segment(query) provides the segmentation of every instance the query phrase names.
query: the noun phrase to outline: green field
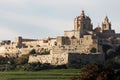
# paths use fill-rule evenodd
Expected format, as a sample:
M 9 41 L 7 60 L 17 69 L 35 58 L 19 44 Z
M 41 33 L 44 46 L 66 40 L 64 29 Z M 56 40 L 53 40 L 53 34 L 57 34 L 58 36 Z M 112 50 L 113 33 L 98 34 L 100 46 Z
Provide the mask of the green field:
M 78 76 L 80 72 L 80 70 L 78 69 L 55 69 L 53 70 L 45 70 L 34 72 L 19 71 L 15 71 L 11 72 L 13 71 L 9 72 L 0 72 L 0 80 L 70 80 L 70 77 L 73 76 Z

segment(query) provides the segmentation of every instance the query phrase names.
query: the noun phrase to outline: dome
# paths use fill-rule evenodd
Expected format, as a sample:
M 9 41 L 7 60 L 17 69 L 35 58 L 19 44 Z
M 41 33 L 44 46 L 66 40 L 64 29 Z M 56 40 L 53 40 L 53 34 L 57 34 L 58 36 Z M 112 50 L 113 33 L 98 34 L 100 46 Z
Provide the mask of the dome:
M 82 19 L 86 19 L 90 20 L 90 18 L 89 17 L 85 15 L 84 11 L 83 9 L 80 15 L 80 16 L 77 17 L 77 19 L 82 20 Z
M 83 9 L 80 16 L 78 16 L 78 20 L 79 18 L 80 20 L 85 18 L 85 15 Z
M 102 31 L 101 27 L 96 27 L 94 30 L 94 32 L 101 32 Z

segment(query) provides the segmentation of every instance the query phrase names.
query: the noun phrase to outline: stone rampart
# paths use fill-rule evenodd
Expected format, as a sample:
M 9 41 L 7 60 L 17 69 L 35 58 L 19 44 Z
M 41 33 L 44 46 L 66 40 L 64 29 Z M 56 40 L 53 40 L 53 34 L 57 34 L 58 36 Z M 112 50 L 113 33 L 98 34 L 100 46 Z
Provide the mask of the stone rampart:
M 44 55 L 39 55 L 35 56 L 33 55 L 29 56 L 29 63 L 39 62 L 42 63 L 49 63 L 53 65 L 58 65 L 67 64 L 68 62 L 67 63 L 68 59 L 68 54 L 64 53 L 66 54 L 58 54 Z
M 73 53 L 69 53 L 68 58 L 68 62 L 72 64 L 79 63 L 83 65 L 91 63 L 94 63 L 103 64 L 105 60 L 105 58 L 104 54 L 98 53 L 85 54 L 81 53 L 83 54 Z
M 85 65 L 85 64 L 94 63 L 103 64 L 105 60 L 104 55 L 105 54 L 97 53 L 91 54 L 87 54 L 73 53 L 63 53 L 61 54 L 56 54 L 44 55 L 30 56 L 29 59 L 29 63 L 37 62 L 44 63 L 49 63 L 53 65 L 57 65 L 68 64 L 68 63 L 73 64 L 80 63 L 78 64 Z

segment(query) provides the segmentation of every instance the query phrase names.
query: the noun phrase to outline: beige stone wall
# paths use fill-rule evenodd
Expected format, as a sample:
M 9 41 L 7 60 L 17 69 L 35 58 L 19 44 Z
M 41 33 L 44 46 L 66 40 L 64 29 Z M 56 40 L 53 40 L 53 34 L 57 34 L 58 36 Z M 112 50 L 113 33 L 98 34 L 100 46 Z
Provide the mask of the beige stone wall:
M 49 42 L 49 46 L 55 46 L 57 42 L 56 39 L 55 37 L 55 39 L 51 39 Z
M 70 37 L 70 39 L 73 35 L 74 37 L 74 31 L 64 31 L 64 36 Z
M 9 44 L 1 45 L 0 48 L 0 55 L 5 56 L 10 55 L 11 57 L 14 53 L 14 55 L 19 55 L 17 54 L 22 55 L 27 54 L 33 49 L 35 49 L 37 51 L 41 50 L 43 48 L 44 49 L 51 50 L 54 45 L 55 47 L 56 38 L 51 38 L 47 39 L 46 38 L 47 42 L 43 40 L 45 39 L 41 40 L 35 40 L 37 41 L 33 40 L 32 42 L 32 39 L 24 39 L 29 41 L 23 41 L 25 40 L 21 37 L 16 37 L 14 41 L 15 42 L 13 42 Z
M 91 46 L 87 45 L 66 45 L 62 46 L 57 46 L 53 47 L 53 49 L 51 51 L 52 54 L 59 54 L 71 52 L 76 53 L 84 53 L 89 54 L 91 49 Z
M 80 31 L 76 30 L 74 30 L 74 36 L 78 39 L 80 39 Z
M 92 35 L 84 35 L 83 38 L 83 45 L 92 45 L 93 43 Z
M 58 65 L 67 64 L 68 62 L 67 63 L 68 59 L 68 54 L 52 54 L 50 55 L 41 55 L 33 56 L 29 56 L 29 63 L 39 62 L 42 63 L 49 63 L 53 65 Z
M 27 62 L 32 63 L 36 62 L 47 63 L 51 63 L 52 57 L 52 55 L 38 55 L 36 56 L 32 55 L 34 56 L 29 56 L 29 61 Z
M 68 45 L 72 44 L 70 42 L 70 41 L 69 37 L 61 36 L 59 36 L 56 38 L 57 46 Z
M 71 43 L 71 45 L 79 45 L 80 44 L 78 39 L 70 39 Z

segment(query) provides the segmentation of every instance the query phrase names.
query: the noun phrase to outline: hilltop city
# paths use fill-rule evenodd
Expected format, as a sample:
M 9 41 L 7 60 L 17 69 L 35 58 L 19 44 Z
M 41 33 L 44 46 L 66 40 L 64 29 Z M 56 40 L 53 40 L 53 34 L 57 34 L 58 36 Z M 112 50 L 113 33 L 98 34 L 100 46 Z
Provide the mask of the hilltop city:
M 31 52 L 35 52 L 36 54 L 29 55 L 29 63 L 37 62 L 44 63 L 49 63 L 53 65 L 60 65 L 64 64 L 71 63 L 71 64 L 77 61 L 79 62 L 79 60 L 82 64 L 93 63 L 100 63 L 100 64 L 104 63 L 105 59 L 105 54 L 103 50 L 103 45 L 108 45 L 114 48 L 120 46 L 120 33 L 116 33 L 115 30 L 112 29 L 111 22 L 110 22 L 108 17 L 106 16 L 100 26 L 99 26 L 94 29 L 93 30 L 93 25 L 89 16 L 85 15 L 84 11 L 82 11 L 80 15 L 74 18 L 74 29 L 72 30 L 65 30 L 64 32 L 64 36 L 58 36 L 55 38 L 48 37 L 43 39 L 26 39 L 20 36 L 16 37 L 12 43 L 10 40 L 5 40 L 0 42 L 0 55 L 4 57 L 17 57 L 28 54 Z

